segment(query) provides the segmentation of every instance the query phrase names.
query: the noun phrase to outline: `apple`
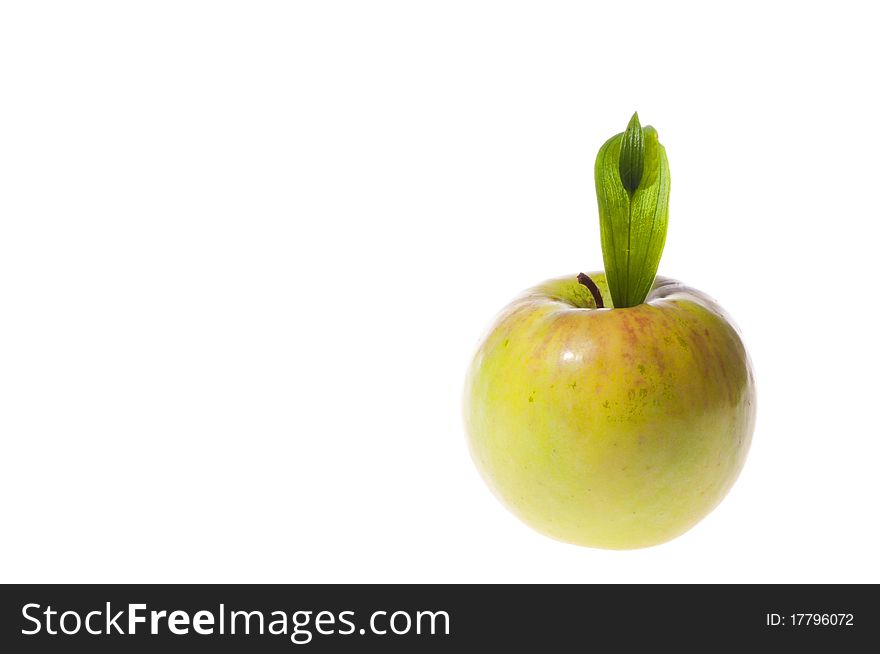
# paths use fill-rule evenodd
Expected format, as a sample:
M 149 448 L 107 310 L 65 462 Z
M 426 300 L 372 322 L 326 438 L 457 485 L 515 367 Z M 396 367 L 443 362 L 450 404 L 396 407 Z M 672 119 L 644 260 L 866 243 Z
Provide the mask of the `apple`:
M 513 513 L 539 532 L 559 540 L 580 545 L 616 549 L 647 547 L 665 542 L 689 530 L 721 502 L 742 470 L 751 442 L 755 422 L 756 396 L 752 366 L 738 329 L 719 305 L 704 293 L 655 274 L 665 239 L 669 164 L 652 128 L 641 129 L 636 115 L 625 133 L 616 135 L 600 150 L 596 171 L 606 271 L 552 279 L 529 290 L 504 309 L 478 347 L 466 377 L 464 415 L 471 455 L 488 486 Z
M 487 483 L 509 509 L 536 530 L 560 540 L 581 545 L 619 549 L 644 547 L 667 541 L 690 529 L 722 500 L 741 471 L 750 445 L 755 418 L 755 385 L 749 359 L 738 332 L 721 308 L 707 296 L 670 279 L 657 278 L 644 304 L 625 309 L 599 308 L 576 274 L 543 283 L 525 293 L 504 310 L 478 349 L 466 379 L 465 417 L 472 456 Z M 590 276 L 610 305 L 605 275 L 593 272 Z

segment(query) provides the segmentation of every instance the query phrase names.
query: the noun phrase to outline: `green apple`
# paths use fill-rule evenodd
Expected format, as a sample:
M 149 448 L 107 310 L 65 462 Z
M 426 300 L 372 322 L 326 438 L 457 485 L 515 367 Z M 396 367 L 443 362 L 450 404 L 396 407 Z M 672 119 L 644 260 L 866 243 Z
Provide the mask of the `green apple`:
M 665 151 L 652 127 L 642 128 L 635 114 L 625 132 L 614 136 L 599 150 L 595 173 L 605 271 L 553 279 L 531 289 L 506 308 L 479 346 L 465 380 L 465 420 L 471 454 L 484 479 L 503 503 L 526 523 L 550 537 L 581 545 L 618 549 L 646 547 L 672 539 L 694 526 L 724 498 L 742 469 L 754 430 L 756 401 L 752 367 L 738 330 L 722 309 L 707 295 L 656 274 L 665 241 L 668 215 L 669 173 Z
M 574 275 L 549 281 L 528 291 L 504 310 L 478 349 L 468 374 L 465 395 L 465 417 L 472 455 L 482 475 L 503 503 L 525 522 L 546 535 L 575 544 L 618 549 L 650 546 L 673 538 L 695 525 L 721 501 L 741 471 L 749 447 L 755 418 L 755 387 L 748 357 L 737 330 L 718 305 L 708 297 L 673 280 L 658 278 L 644 303 L 625 309 L 597 308 L 590 291 Z M 590 274 L 608 307 L 610 300 L 604 273 Z

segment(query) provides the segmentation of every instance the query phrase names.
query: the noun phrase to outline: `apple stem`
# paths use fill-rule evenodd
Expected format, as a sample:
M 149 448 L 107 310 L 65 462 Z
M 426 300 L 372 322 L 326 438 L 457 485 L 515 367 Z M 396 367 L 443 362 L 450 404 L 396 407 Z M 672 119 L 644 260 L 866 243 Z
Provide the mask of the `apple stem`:
M 597 308 L 604 308 L 604 303 L 599 288 L 589 276 L 582 272 L 578 274 L 577 279 L 579 283 L 587 287 L 594 299 Z

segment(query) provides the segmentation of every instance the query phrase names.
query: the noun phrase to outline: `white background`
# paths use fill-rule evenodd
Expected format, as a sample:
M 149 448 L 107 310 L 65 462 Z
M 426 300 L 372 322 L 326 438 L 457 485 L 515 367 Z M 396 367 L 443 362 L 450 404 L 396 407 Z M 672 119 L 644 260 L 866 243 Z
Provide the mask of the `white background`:
M 0 16 L 0 573 L 1 581 L 508 582 L 879 582 L 880 368 L 876 292 L 878 276 L 878 41 L 869 3 L 741 3 L 719 10 L 715 4 L 465 2 L 300 2 L 4 3 Z M 474 346 L 496 312 L 523 288 L 555 275 L 602 268 L 591 165 L 600 143 L 624 128 L 633 110 L 658 129 L 673 175 L 669 234 L 661 271 L 710 293 L 736 318 L 752 354 L 759 384 L 759 418 L 747 467 L 723 504 L 688 534 L 660 547 L 625 553 L 558 544 L 521 525 L 487 490 L 469 459 L 461 421 L 462 380 Z

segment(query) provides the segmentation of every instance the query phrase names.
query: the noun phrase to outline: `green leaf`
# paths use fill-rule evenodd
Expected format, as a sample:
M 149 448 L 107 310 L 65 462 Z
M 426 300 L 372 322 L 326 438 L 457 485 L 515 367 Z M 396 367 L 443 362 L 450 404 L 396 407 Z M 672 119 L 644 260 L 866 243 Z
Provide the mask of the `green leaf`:
M 645 152 L 644 135 L 636 111 L 633 115 L 623 136 L 619 161 L 619 169 L 621 180 L 628 193 L 632 195 L 638 187 L 643 173 Z
M 615 135 L 600 148 L 595 164 L 595 179 L 598 202 L 603 255 L 608 283 L 614 307 L 618 308 L 636 306 L 644 301 L 653 284 L 665 243 L 668 220 L 668 207 L 670 184 L 669 168 L 664 147 L 659 142 L 656 130 L 649 126 L 643 129 L 639 126 L 638 117 L 634 115 L 625 133 Z

